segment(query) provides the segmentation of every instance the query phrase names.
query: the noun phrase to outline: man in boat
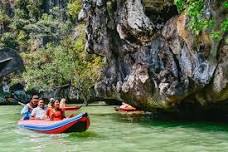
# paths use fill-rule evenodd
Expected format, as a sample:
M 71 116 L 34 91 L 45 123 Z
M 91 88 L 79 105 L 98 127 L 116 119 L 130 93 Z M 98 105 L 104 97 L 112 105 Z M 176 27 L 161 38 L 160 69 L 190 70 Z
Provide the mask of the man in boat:
M 39 101 L 39 97 L 37 95 L 33 95 L 32 98 L 29 103 L 25 105 L 21 112 L 22 116 L 22 120 L 26 120 L 30 119 L 31 113 L 33 109 L 37 107 Z
M 42 120 L 43 120 L 47 119 L 47 115 L 46 114 L 47 108 L 45 107 L 44 100 L 41 98 L 40 97 L 38 104 L 38 106 L 32 110 L 31 115 L 31 119 Z

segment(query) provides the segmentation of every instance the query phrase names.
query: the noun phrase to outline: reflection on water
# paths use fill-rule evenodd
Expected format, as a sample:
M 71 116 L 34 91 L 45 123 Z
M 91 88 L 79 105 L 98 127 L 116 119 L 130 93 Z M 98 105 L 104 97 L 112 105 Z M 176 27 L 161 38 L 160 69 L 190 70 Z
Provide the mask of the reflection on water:
M 83 107 L 80 111 L 88 111 L 91 121 L 91 125 L 88 131 L 81 133 L 76 133 L 53 135 L 49 135 L 36 133 L 23 129 L 17 128 L 16 123 L 19 118 L 19 112 L 21 107 L 17 106 L 0 106 L 0 151 L 3 152 L 25 151 L 46 152 L 56 152 L 60 151 L 65 152 L 105 152 L 109 151 L 114 152 L 162 152 L 166 151 L 173 152 L 178 152 L 213 151 L 228 151 L 228 125 L 224 123 L 203 122 L 165 121 L 152 120 L 149 115 L 145 116 L 136 116 L 122 115 L 115 112 L 111 106 L 105 106 Z

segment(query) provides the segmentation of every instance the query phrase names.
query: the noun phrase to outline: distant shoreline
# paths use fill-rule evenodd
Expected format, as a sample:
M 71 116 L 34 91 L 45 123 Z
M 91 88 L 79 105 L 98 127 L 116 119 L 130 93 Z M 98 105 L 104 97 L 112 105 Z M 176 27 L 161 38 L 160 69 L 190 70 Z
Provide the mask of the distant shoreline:
M 9 105 L 20 105 L 16 102 L 0 102 L 0 106 Z

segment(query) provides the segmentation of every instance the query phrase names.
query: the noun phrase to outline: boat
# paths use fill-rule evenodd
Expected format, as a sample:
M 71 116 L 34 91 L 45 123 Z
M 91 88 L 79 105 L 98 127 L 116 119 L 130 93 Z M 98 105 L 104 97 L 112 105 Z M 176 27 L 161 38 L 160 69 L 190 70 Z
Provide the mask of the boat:
M 90 121 L 87 113 L 81 113 L 71 118 L 67 118 L 60 121 L 41 120 L 19 120 L 18 122 L 18 126 L 22 128 L 28 129 L 36 132 L 50 134 L 71 133 L 69 132 L 81 132 L 85 131 L 89 128 L 90 124 Z
M 77 110 L 81 108 L 81 106 L 65 106 L 63 109 L 66 111 L 72 111 Z
M 138 111 L 135 109 L 131 109 L 125 108 L 115 107 L 113 108 L 117 111 L 127 112 Z
M 119 110 L 118 108 L 118 111 L 115 107 L 115 109 L 119 114 L 124 115 L 145 115 L 146 113 L 144 111 L 140 110 L 131 111 Z
M 117 107 L 114 107 L 115 111 L 116 111 L 121 114 L 126 115 L 143 115 L 146 113 L 144 111 L 136 109 L 136 108 L 130 105 L 123 102 L 121 106 Z
M 128 112 L 132 111 L 136 111 L 136 108 L 131 106 L 131 105 L 124 103 L 122 103 L 122 105 L 118 107 L 114 107 L 116 111 Z

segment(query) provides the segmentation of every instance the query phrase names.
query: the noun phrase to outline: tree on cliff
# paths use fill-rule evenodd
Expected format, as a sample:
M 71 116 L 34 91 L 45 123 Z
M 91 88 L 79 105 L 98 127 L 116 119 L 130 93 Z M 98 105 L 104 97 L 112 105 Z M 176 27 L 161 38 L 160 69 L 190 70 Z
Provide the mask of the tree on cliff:
M 80 88 L 82 94 L 87 94 L 89 90 L 94 84 L 99 75 L 99 71 L 101 67 L 102 62 L 101 58 L 96 56 L 87 54 L 84 50 L 85 41 L 84 26 L 83 24 L 78 24 L 77 19 L 77 15 L 81 8 L 81 0 L 54 1 L 50 0 L 45 1 L 41 0 L 30 0 L 26 1 L 22 0 L 18 0 L 13 2 L 14 4 L 9 1 L 2 3 L 0 1 L 0 47 L 7 47 L 15 49 L 20 53 L 25 63 L 26 71 L 19 77 L 13 77 L 13 82 L 16 83 L 19 81 L 26 81 L 26 89 L 48 90 L 54 88 L 54 87 L 63 85 L 71 81 L 74 87 Z

